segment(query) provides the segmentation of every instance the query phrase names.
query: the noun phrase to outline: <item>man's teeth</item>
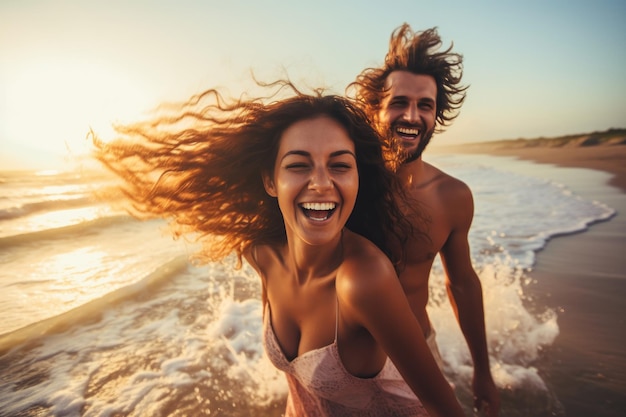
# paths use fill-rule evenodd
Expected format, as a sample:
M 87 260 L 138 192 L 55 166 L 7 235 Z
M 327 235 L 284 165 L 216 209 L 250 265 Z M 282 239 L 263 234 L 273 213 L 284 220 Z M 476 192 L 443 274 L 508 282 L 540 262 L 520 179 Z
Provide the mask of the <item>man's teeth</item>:
M 336 207 L 336 203 L 325 202 L 327 203 L 303 203 L 302 206 L 303 208 L 308 210 L 325 211 L 332 210 Z
M 397 130 L 397 132 L 401 134 L 417 136 L 419 133 L 419 129 L 402 127 L 398 127 Z

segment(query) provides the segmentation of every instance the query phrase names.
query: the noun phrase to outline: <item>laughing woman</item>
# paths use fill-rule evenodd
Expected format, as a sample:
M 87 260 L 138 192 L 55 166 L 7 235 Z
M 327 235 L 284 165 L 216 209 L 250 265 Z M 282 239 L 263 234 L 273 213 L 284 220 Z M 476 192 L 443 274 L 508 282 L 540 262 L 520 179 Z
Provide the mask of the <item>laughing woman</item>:
M 398 186 L 386 167 L 380 142 L 363 114 L 342 97 L 303 94 L 288 83 L 275 84 L 291 93 L 289 98 L 224 100 L 215 89 L 208 91 L 150 121 L 116 128 L 121 137 L 109 144 L 94 139 L 96 158 L 124 180 L 123 189 L 131 203 L 130 212 L 141 218 L 160 217 L 170 219 L 175 235 L 194 235 L 203 245 L 198 257 L 204 261 L 217 261 L 232 253 L 250 262 L 262 280 L 264 311 L 264 345 L 269 358 L 276 367 L 285 372 L 289 385 L 286 416 L 463 416 L 460 406 L 431 354 L 397 278 L 395 267 L 403 260 L 391 258 L 392 248 L 404 243 L 399 230 L 409 231 L 392 195 Z

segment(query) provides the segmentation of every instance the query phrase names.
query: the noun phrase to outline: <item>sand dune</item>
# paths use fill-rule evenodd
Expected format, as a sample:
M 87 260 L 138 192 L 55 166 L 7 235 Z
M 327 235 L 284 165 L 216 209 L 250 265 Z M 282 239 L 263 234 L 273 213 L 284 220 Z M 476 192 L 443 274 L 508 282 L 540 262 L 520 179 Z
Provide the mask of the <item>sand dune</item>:
M 626 193 L 626 129 L 609 129 L 608 131 L 551 138 L 521 139 L 481 142 L 451 146 L 441 146 L 432 150 L 435 152 L 476 153 L 505 156 L 513 156 L 521 159 L 567 167 L 576 167 L 594 169 L 608 172 L 614 175 L 609 184 L 617 187 Z

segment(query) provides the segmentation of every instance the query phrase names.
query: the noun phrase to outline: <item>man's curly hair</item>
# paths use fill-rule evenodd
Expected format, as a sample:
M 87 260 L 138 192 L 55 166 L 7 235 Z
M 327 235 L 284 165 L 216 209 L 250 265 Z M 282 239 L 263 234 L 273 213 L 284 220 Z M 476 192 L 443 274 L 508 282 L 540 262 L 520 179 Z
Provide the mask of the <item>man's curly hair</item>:
M 442 43 L 435 27 L 421 32 L 414 32 L 406 22 L 392 33 L 389 44 L 389 50 L 385 57 L 384 66 L 377 68 L 365 68 L 347 88 L 348 95 L 353 97 L 366 112 L 371 120 L 377 120 L 385 92 L 385 82 L 388 75 L 394 71 L 406 71 L 416 74 L 428 75 L 433 77 L 437 86 L 436 120 L 440 131 L 457 117 L 465 97 L 468 86 L 461 85 L 463 66 L 463 59 L 462 55 L 452 52 L 453 43 L 447 49 L 440 51 Z

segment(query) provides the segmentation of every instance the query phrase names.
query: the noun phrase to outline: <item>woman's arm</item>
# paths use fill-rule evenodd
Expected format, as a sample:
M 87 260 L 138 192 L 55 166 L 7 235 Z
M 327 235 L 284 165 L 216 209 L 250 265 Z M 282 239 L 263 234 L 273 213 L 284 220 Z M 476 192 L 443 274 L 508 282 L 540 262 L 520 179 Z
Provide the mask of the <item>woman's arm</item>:
M 260 277 L 262 285 L 262 302 L 264 307 L 267 301 L 266 282 L 266 278 L 264 273 L 259 263 L 259 254 L 262 250 L 262 247 L 257 245 L 251 245 L 244 249 L 242 253 L 243 258 L 250 264 Z
M 371 252 L 359 257 L 358 261 L 346 262 L 337 283 L 337 291 L 344 308 L 354 321 L 366 328 L 394 364 L 405 380 L 432 416 L 464 416 L 462 409 L 452 389 L 439 368 L 427 344 L 421 328 L 409 305 L 391 262 L 381 252 L 372 250 Z

